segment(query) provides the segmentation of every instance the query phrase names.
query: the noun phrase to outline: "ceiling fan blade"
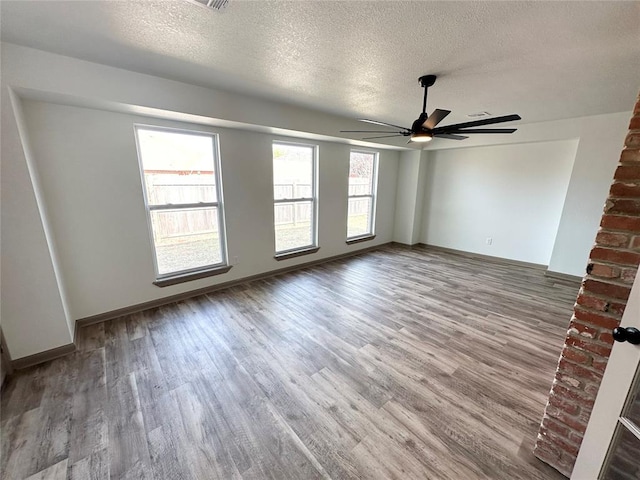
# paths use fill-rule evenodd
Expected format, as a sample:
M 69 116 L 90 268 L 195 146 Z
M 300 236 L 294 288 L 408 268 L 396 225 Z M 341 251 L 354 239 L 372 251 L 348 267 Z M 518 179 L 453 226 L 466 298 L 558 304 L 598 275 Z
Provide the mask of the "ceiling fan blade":
M 362 122 L 369 123 L 377 125 L 386 126 L 403 129 L 404 130 L 410 130 L 404 127 L 388 123 L 382 122 L 366 119 L 357 119 Z
M 362 140 L 369 139 L 387 138 L 394 137 L 405 136 L 401 134 L 396 134 L 394 135 L 377 136 L 371 137 L 363 137 Z
M 447 133 L 452 131 L 459 130 L 465 128 L 507 122 L 518 120 L 522 120 L 520 116 L 516 114 L 506 116 L 491 118 L 456 124 L 439 127 L 433 130 L 433 134 L 442 132 Z
M 432 135 L 438 138 L 442 138 L 456 140 L 463 140 L 468 138 L 468 137 L 460 135 L 453 134 L 447 133 L 441 133 L 437 134 Z
M 392 134 L 390 133 L 397 134 L 403 134 L 403 132 L 385 131 L 364 131 L 346 130 L 342 130 L 341 133 L 387 133 Z
M 518 130 L 514 128 L 512 129 L 466 129 L 456 130 L 448 133 L 457 133 L 468 134 L 472 133 L 485 134 L 490 134 L 494 133 L 499 134 L 508 134 L 513 133 Z
M 445 117 L 452 112 L 448 110 L 436 109 L 427 119 L 422 125 L 422 128 L 428 129 L 430 130 L 436 127 L 438 123 L 440 123 Z

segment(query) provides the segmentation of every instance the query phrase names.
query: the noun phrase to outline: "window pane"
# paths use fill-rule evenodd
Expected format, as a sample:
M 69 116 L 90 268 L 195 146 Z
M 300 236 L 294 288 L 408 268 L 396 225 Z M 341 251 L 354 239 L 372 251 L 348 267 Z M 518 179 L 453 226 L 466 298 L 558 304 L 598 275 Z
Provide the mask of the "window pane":
M 139 128 L 137 132 L 141 158 L 144 173 L 148 204 L 151 205 L 217 202 L 214 167 L 214 144 L 211 136 L 198 135 Z
M 371 224 L 371 214 L 372 198 L 349 198 L 348 213 L 347 238 L 351 238 L 372 233 Z
M 352 150 L 350 157 L 349 188 L 349 196 L 358 195 L 368 195 L 372 194 L 373 188 L 373 177 L 375 154 L 370 153 L 354 152 Z
M 618 424 L 617 429 L 610 456 L 607 460 L 607 464 L 604 475 L 600 477 L 604 480 L 636 480 L 640 478 L 640 464 L 637 459 L 640 458 L 640 440 L 632 433 L 622 425 Z
M 314 151 L 312 147 L 280 144 L 275 143 L 273 147 L 274 183 L 274 199 L 313 198 L 313 161 Z
M 220 238 L 217 208 L 167 210 L 156 210 L 151 212 L 151 218 L 159 276 L 180 271 L 218 264 L 222 263 L 222 252 Z
M 294 203 L 275 204 L 275 234 L 276 252 L 280 252 L 314 245 L 312 222 L 313 216 L 313 206 L 312 202 L 298 202 Z
M 630 393 L 627 402 L 628 402 L 622 415 L 628 420 L 635 424 L 636 427 L 640 429 L 640 367 L 639 367 L 633 382 L 633 386 L 630 390 Z

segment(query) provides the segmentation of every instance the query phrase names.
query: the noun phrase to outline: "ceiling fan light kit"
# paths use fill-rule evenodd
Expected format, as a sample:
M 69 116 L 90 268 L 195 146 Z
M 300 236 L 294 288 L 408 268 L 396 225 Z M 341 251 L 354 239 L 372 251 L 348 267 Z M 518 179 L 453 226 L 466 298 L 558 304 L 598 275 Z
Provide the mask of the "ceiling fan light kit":
M 463 140 L 467 138 L 466 134 L 509 134 L 515 132 L 516 128 L 496 129 L 485 129 L 471 128 L 486 125 L 521 120 L 520 115 L 514 114 L 438 127 L 436 126 L 452 111 L 437 109 L 430 115 L 426 114 L 428 87 L 435 85 L 436 75 L 425 75 L 419 78 L 420 84 L 424 89 L 422 114 L 415 120 L 410 128 L 403 127 L 389 123 L 366 119 L 358 119 L 363 122 L 399 130 L 394 130 L 341 131 L 341 133 L 364 133 L 387 134 L 361 138 L 365 140 L 402 136 L 409 137 L 409 142 L 429 142 L 435 137 L 456 140 Z
M 416 133 L 412 134 L 410 138 L 412 142 L 427 142 L 431 141 L 434 137 L 430 134 L 417 132 L 419 133 Z

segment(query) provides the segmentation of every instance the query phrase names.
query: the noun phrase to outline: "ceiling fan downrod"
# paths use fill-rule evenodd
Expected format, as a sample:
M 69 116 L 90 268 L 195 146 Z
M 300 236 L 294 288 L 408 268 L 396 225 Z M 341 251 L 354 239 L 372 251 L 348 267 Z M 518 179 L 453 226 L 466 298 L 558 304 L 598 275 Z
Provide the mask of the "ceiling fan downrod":
M 428 87 L 433 86 L 436 80 L 437 76 L 435 75 L 425 75 L 418 78 L 420 84 L 424 89 L 423 106 L 422 110 L 422 114 L 426 114 L 427 99 Z

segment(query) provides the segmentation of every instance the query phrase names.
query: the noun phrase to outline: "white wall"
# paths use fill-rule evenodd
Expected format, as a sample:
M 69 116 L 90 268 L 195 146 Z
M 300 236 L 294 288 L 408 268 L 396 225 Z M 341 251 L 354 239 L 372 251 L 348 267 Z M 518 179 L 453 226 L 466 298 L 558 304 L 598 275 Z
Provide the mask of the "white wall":
M 603 116 L 585 117 L 579 120 L 580 138 L 571 178 L 553 251 L 548 267 L 550 271 L 579 276 L 584 276 L 589 253 L 594 244 L 596 235 L 615 170 L 618 163 L 631 113 Z
M 429 152 L 416 150 L 401 152 L 398 167 L 398 184 L 395 208 L 394 223 L 394 232 L 393 241 L 408 245 L 413 245 L 419 243 L 420 239 L 427 176 L 428 160 Z
M 67 288 L 70 316 L 74 320 L 175 294 L 392 241 L 398 152 L 380 151 L 376 237 L 375 241 L 349 246 L 345 244 L 349 159 L 350 146 L 319 141 L 319 253 L 284 261 L 274 260 L 272 161 L 272 140 L 288 138 L 252 132 L 185 124 L 98 110 L 26 100 L 24 109 L 34 155 L 58 250 L 60 263 Z M 163 288 L 153 286 L 154 272 L 133 130 L 134 123 L 161 125 L 219 133 L 229 258 L 238 257 L 239 263 L 226 274 Z
M 71 343 L 73 337 L 68 324 L 44 227 L 28 167 L 25 153 L 7 89 L 2 89 L 2 127 L 0 184 L 1 224 L 0 251 L 1 260 L 0 279 L 1 286 L 0 317 L 10 356 L 14 359 Z
M 526 156 L 529 147 L 539 142 L 551 142 L 561 140 L 577 140 L 578 144 L 573 162 L 571 177 L 563 204 L 562 211 L 550 258 L 543 262 L 536 262 L 528 249 L 512 252 L 514 258 L 521 258 L 534 263 L 545 263 L 550 271 L 579 276 L 583 276 L 589 253 L 593 245 L 606 198 L 621 151 L 631 115 L 631 111 L 530 124 L 524 123 L 517 125 L 518 131 L 511 135 L 477 135 L 465 140 L 464 150 L 483 152 L 483 148 L 501 145 L 520 146 Z M 467 241 L 451 243 L 447 238 L 427 238 L 427 219 L 431 207 L 425 202 L 422 242 L 437 241 L 450 248 L 471 248 Z M 435 139 L 428 147 L 431 157 L 460 150 L 460 143 Z M 481 245 L 474 245 L 476 253 L 501 256 L 497 249 Z M 431 178 L 429 185 L 439 185 L 440 178 Z M 500 206 L 496 205 L 497 209 L 493 215 L 500 216 Z
M 349 145 L 367 145 L 346 139 L 341 145 L 330 140 L 342 129 L 356 129 L 357 121 L 305 109 L 140 74 L 10 44 L 2 43 L 0 78 L 2 101 L 2 272 L 1 309 L 2 327 L 13 360 L 71 343 L 74 334 L 69 327 L 78 318 L 289 265 L 294 265 L 392 240 L 396 180 L 397 153 L 381 145 L 379 182 L 378 235 L 375 241 L 348 246 L 334 235 L 341 229 L 346 230 L 346 195 Z M 137 167 L 132 171 L 133 145 L 131 114 L 142 114 L 140 121 L 173 124 L 177 120 L 194 122 L 221 133 L 230 254 L 241 259 L 228 274 L 161 289 L 150 284 L 153 275 L 144 213 L 139 202 L 141 189 Z M 255 237 L 263 238 L 272 218 L 270 172 L 265 169 L 265 160 L 270 164 L 271 141 L 277 134 L 319 141 L 321 158 L 320 185 L 320 253 L 278 263 L 255 245 Z M 26 136 L 22 139 L 18 129 L 21 106 L 31 99 L 43 100 L 50 105 L 28 105 Z M 96 230 L 96 212 L 117 228 Z M 252 227 L 243 229 L 236 218 L 245 215 L 251 220 Z M 97 186 L 88 184 L 83 174 L 98 175 Z M 31 148 L 34 171 L 30 173 L 25 152 Z M 15 92 L 18 108 L 14 110 L 8 97 Z M 66 181 L 55 167 L 58 163 L 65 171 Z M 125 263 L 132 267 L 122 276 Z M 55 107 L 55 102 L 69 107 Z
M 430 156 L 425 209 L 423 217 L 421 243 L 533 263 L 547 265 L 550 258 L 575 155 L 577 140 L 562 141 L 431 151 Z M 492 238 L 492 245 L 486 245 L 487 236 Z

